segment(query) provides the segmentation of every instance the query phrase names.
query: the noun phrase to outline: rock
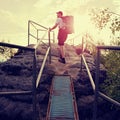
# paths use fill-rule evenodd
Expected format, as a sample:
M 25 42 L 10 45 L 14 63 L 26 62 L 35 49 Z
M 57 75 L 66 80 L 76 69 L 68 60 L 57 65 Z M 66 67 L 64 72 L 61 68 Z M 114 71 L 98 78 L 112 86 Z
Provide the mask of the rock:
M 51 44 L 52 48 L 51 52 L 52 58 L 51 64 L 46 64 L 39 84 L 37 90 L 37 111 L 37 115 L 41 120 L 45 119 L 50 90 L 52 79 L 55 74 L 64 75 L 70 75 L 74 83 L 75 92 L 78 106 L 79 113 L 84 117 L 86 114 L 89 118 L 85 117 L 87 119 L 91 118 L 92 114 L 91 110 L 93 109 L 94 96 L 92 88 L 85 67 L 84 63 L 82 67 L 82 71 L 80 70 L 81 64 L 81 58 L 80 56 L 81 50 L 80 48 L 76 49 L 74 48 L 76 47 L 65 44 L 66 50 L 66 64 L 59 63 L 58 60 L 59 55 L 58 54 L 57 48 L 57 44 Z M 16 55 L 9 60 L 1 64 L 0 65 L 0 87 L 1 91 L 3 91 L 32 90 L 33 86 L 32 87 L 33 73 L 33 54 L 32 52 L 24 51 L 20 50 Z M 24 95 L 11 96 L 7 95 L 9 96 L 1 96 L 0 99 L 0 119 L 5 120 L 11 119 L 12 120 L 31 120 L 33 116 L 32 105 L 32 101 L 33 99 L 31 95 L 22 96 Z M 36 52 L 37 54 L 37 76 L 41 66 L 46 51 L 46 47 L 42 45 L 40 46 L 39 46 Z M 95 77 L 95 67 L 94 58 L 88 52 L 83 54 L 85 55 L 85 56 L 91 72 L 94 79 Z M 100 68 L 100 72 L 101 82 L 103 82 L 105 78 L 106 72 L 105 68 L 101 64 Z M 28 47 L 34 47 L 34 45 L 32 45 Z
M 20 72 L 22 68 L 20 67 L 22 66 L 17 65 L 7 64 L 1 67 L 2 72 L 3 70 L 6 74 L 11 75 L 20 75 Z
M 13 57 L 7 61 L 1 64 L 0 65 L 0 85 L 1 91 L 23 91 L 32 90 L 33 71 L 33 53 L 31 52 L 20 50 L 16 53 L 14 57 Z M 28 120 L 32 120 L 33 116 L 32 103 L 33 98 L 32 95 L 11 95 L 13 96 L 8 95 L 2 98 L 4 98 L 3 100 L 0 96 L 0 119 L 5 120 L 9 119 L 13 120 L 17 119 L 18 120 L 23 120 L 21 119 Z M 49 97 L 49 93 L 51 82 L 52 77 L 54 74 L 46 65 L 44 71 L 44 72 L 40 82 L 41 82 L 37 90 L 37 100 L 38 104 L 37 111 L 39 111 L 38 109 L 41 103 L 42 104 L 46 104 L 46 108 L 41 108 L 43 109 L 47 109 L 47 105 Z M 45 55 L 38 54 L 37 59 L 37 74 L 41 66 L 44 56 Z M 43 114 L 43 118 L 44 117 L 46 113 L 41 112 L 41 118 Z M 6 106 L 10 105 L 9 106 L 9 107 Z

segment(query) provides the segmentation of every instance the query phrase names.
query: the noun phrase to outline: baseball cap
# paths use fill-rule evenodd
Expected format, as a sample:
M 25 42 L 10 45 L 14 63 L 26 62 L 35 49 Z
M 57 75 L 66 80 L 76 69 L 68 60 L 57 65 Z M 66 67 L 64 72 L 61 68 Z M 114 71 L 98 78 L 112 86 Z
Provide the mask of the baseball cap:
M 55 13 L 58 14 L 64 15 L 63 14 L 63 12 L 62 11 L 58 11 L 58 12 Z

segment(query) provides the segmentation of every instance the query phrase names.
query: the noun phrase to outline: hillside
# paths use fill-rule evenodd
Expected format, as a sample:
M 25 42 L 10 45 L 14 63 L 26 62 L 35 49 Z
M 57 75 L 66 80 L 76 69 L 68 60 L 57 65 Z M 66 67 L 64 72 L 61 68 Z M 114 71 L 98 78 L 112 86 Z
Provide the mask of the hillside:
M 81 72 L 80 67 L 80 55 L 76 54 L 76 51 L 75 47 L 66 44 L 66 64 L 59 63 L 58 60 L 57 44 L 52 44 L 52 52 L 51 50 L 52 56 L 52 60 L 50 65 L 47 61 L 47 64 L 45 66 L 41 80 L 40 84 L 37 90 L 37 111 L 39 112 L 38 116 L 40 120 L 44 120 L 46 115 L 47 106 L 49 97 L 50 87 L 52 79 L 55 74 L 60 75 L 70 75 L 74 83 L 74 87 L 77 100 L 78 109 L 81 120 L 89 119 L 90 120 L 92 119 L 92 112 L 93 108 L 94 96 L 92 88 L 84 65 L 83 63 L 83 68 Z M 24 51 L 19 51 L 14 57 L 5 62 L 0 64 L 0 85 L 1 91 L 8 91 L 27 90 L 31 90 L 32 88 L 33 70 L 32 72 L 33 64 L 33 54 L 32 52 Z M 0 99 L 0 119 L 3 120 L 9 120 L 7 119 L 16 120 L 32 120 L 32 95 L 25 95 L 27 96 L 19 95 L 15 96 L 15 95 L 11 96 L 7 95 L 8 96 L 1 96 Z M 115 118 L 117 113 L 109 110 L 108 108 L 102 107 L 99 111 L 99 120 L 105 120 L 109 118 L 109 120 L 113 120 L 108 116 L 109 112 L 113 118 L 114 117 Z M 42 64 L 42 63 L 44 55 L 46 50 L 44 46 L 39 46 L 39 47 L 36 52 L 37 54 L 37 74 Z M 93 78 L 95 78 L 95 69 L 94 58 L 88 53 L 83 53 L 86 57 L 90 70 L 92 74 Z M 106 71 L 103 65 L 100 66 L 101 76 L 101 83 L 102 83 L 106 76 Z M 105 106 L 106 102 L 107 101 L 101 101 L 99 105 L 101 106 L 101 105 Z M 29 46 L 33 48 L 34 45 Z M 113 119 L 116 120 L 120 119 L 119 118 L 117 119 Z M 76 49 L 79 50 L 81 49 Z

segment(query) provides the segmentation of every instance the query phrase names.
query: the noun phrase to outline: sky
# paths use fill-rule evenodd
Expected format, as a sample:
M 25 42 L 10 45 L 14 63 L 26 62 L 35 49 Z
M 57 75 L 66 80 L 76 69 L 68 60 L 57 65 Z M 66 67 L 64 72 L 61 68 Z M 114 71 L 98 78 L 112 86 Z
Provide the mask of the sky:
M 28 20 L 31 20 L 36 22 L 48 28 L 53 26 L 55 22 L 56 18 L 56 11 L 60 11 L 59 10 L 63 11 L 64 15 L 73 15 L 74 17 L 74 21 L 75 33 L 69 36 L 71 38 L 80 34 L 80 37 L 86 32 L 89 32 L 97 37 L 96 39 L 106 39 L 106 43 L 109 42 L 109 35 L 105 32 L 110 33 L 110 31 L 106 29 L 102 35 L 96 35 L 96 31 L 91 23 L 89 18 L 88 13 L 92 8 L 109 8 L 110 11 L 113 12 L 120 14 L 120 0 L 0 0 L 0 41 L 5 40 L 3 41 L 20 45 L 27 45 L 28 37 Z M 78 42 L 82 39 L 80 38 L 75 40 Z

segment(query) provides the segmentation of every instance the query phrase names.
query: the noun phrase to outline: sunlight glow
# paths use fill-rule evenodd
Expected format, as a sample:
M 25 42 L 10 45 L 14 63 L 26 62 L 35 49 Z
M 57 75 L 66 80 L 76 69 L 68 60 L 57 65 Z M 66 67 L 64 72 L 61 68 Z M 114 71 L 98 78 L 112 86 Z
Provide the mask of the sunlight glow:
M 77 15 L 75 16 L 74 17 L 74 22 L 75 32 L 78 33 L 83 33 L 87 31 L 90 25 L 89 16 L 87 15 L 82 16 L 84 15 L 79 16 L 81 15 Z
M 90 20 L 90 16 L 86 15 L 88 14 L 84 15 L 78 15 L 80 14 L 74 16 L 75 19 L 74 24 L 75 32 L 75 36 L 78 35 L 80 35 L 80 38 L 77 38 L 80 40 L 75 40 L 75 44 L 80 44 L 83 36 L 86 34 L 88 34 L 92 37 L 94 41 L 92 42 L 96 43 L 100 42 L 101 43 L 103 42 L 104 44 L 109 45 L 110 41 L 110 36 L 111 32 L 109 28 L 104 28 L 104 29 L 100 31 L 94 26 Z
M 10 41 L 10 43 L 14 43 L 20 45 L 26 45 L 27 41 L 27 30 L 28 20 L 32 20 L 48 28 L 51 27 L 54 23 L 56 19 L 56 11 L 61 10 L 66 14 L 64 15 L 73 15 L 74 17 L 74 21 L 75 33 L 71 35 L 69 35 L 69 38 L 72 38 L 78 36 L 81 38 L 76 38 L 76 44 L 80 43 L 81 39 L 84 34 L 89 33 L 94 39 L 94 41 L 104 41 L 107 45 L 109 42 L 109 37 L 111 33 L 108 29 L 105 28 L 105 29 L 100 32 L 98 31 L 90 21 L 89 14 L 88 16 L 88 11 L 93 8 L 108 8 L 113 12 L 119 13 L 120 9 L 120 0 L 104 0 L 100 1 L 92 0 L 67 0 L 61 1 L 63 0 L 56 1 L 50 0 L 46 1 L 40 0 L 12 0 L 12 5 L 10 0 L 1 0 L 0 9 L 0 41 L 4 40 L 6 41 Z M 109 2 L 109 7 L 108 5 Z

